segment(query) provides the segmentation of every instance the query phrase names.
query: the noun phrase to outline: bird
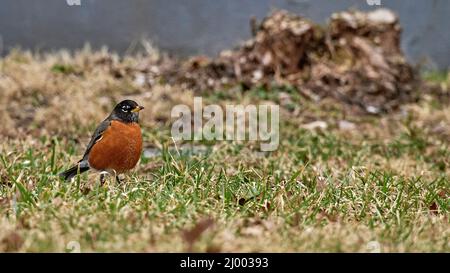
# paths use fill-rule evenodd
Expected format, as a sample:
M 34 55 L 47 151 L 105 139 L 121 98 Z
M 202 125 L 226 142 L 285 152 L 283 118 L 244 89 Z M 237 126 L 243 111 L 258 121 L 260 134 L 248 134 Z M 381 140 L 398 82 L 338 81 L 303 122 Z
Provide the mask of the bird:
M 89 142 L 82 158 L 76 165 L 59 174 L 65 181 L 70 180 L 77 175 L 85 172 L 91 169 L 100 172 L 100 182 L 103 186 L 107 174 L 114 175 L 118 183 L 121 182 L 118 175 L 126 172 L 134 168 L 139 160 L 142 152 L 143 142 L 141 129 L 138 122 L 139 118 L 139 112 L 145 108 L 132 100 L 123 100 L 115 106 L 113 110 L 107 118 L 100 123 L 94 132 Z

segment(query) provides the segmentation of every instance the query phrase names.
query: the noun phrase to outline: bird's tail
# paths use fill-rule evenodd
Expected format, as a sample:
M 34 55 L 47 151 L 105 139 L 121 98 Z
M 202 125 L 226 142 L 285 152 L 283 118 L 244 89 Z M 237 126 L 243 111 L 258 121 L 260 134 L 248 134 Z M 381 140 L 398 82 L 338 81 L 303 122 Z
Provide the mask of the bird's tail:
M 90 169 L 89 166 L 82 166 L 85 164 L 78 164 L 59 174 L 59 176 L 63 178 L 65 180 L 69 180 L 71 179 L 78 174 L 80 174 L 89 170 Z

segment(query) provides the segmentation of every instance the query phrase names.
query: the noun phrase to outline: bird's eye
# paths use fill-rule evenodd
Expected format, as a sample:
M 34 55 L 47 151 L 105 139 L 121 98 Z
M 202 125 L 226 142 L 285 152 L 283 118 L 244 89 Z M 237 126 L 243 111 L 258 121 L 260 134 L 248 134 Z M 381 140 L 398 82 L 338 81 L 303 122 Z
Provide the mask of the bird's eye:
M 121 110 L 124 112 L 128 112 L 129 108 L 129 106 L 125 105 L 121 107 L 123 108 Z

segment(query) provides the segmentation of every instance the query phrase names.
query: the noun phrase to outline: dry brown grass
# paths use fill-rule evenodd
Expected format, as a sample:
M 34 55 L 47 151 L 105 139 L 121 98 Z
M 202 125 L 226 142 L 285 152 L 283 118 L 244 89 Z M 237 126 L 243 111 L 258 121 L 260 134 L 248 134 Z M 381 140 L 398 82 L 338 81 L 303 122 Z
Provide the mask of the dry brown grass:
M 147 106 L 143 113 L 142 123 L 144 127 L 154 127 L 168 124 L 170 120 L 170 110 L 172 106 L 180 103 L 187 104 L 192 104 L 192 92 L 163 84 L 151 85 L 138 80 L 139 75 L 138 68 L 143 59 L 151 61 L 153 56 L 120 58 L 106 51 L 92 52 L 87 48 L 73 54 L 63 51 L 52 54 L 31 54 L 30 52 L 14 51 L 0 61 L 0 112 L 1 120 L 7 130 L 1 130 L 0 135 L 4 137 L 23 137 L 30 134 L 36 136 L 48 134 L 69 136 L 73 138 L 80 136 L 85 136 L 87 129 L 91 129 L 106 116 L 117 102 L 125 98 L 134 99 Z

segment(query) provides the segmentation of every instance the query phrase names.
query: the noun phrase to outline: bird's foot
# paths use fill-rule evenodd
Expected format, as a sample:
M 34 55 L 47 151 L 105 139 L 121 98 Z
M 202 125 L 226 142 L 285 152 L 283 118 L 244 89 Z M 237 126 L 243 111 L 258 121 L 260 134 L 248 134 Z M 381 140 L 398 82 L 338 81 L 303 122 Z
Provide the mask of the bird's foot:
M 100 182 L 101 186 L 103 186 L 106 180 L 106 174 L 102 173 L 100 175 Z
M 120 178 L 119 175 L 116 175 L 116 182 L 119 184 L 121 184 L 123 180 L 123 179 Z

